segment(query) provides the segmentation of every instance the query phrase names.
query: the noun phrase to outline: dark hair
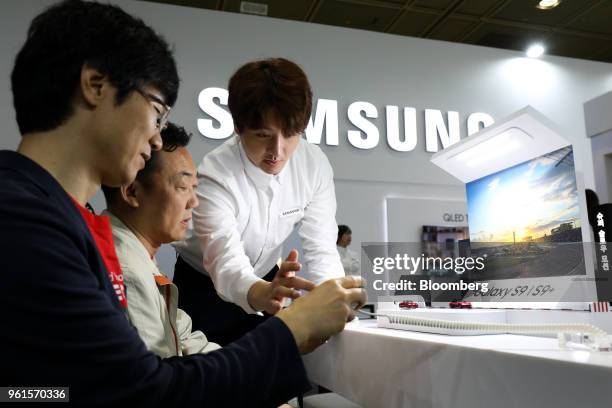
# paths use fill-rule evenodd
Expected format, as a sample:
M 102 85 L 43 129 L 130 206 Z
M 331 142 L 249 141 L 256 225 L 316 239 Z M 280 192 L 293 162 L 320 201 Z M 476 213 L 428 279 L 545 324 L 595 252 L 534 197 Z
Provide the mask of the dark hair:
M 283 58 L 272 58 L 247 63 L 238 69 L 230 79 L 228 87 L 228 106 L 233 118 L 236 129 L 240 132 L 247 128 L 258 129 L 263 127 L 263 116 L 268 113 L 275 115 L 284 136 L 287 137 L 302 133 L 306 127 L 311 114 L 312 106 L 312 91 L 308 80 L 302 69 L 293 62 Z
M 181 147 L 187 147 L 192 135 L 182 127 L 171 122 L 168 122 L 167 127 L 161 132 L 162 144 L 162 151 L 172 152 Z M 145 167 L 138 172 L 135 179 L 143 184 L 145 188 L 149 188 L 153 185 L 152 178 L 152 174 L 158 170 L 159 166 L 159 161 L 158 159 L 159 151 L 152 151 L 150 159 L 145 163 Z M 118 197 L 119 188 L 102 185 L 103 192 L 108 206 Z
M 338 235 L 337 239 L 336 244 L 338 244 L 341 238 L 344 234 L 352 234 L 352 230 L 346 225 L 338 225 Z
M 11 77 L 13 100 L 17 121 L 21 134 L 55 129 L 73 114 L 73 101 L 79 85 L 82 66 L 87 65 L 101 71 L 117 89 L 116 103 L 120 105 L 132 91 L 148 86 L 153 86 L 161 93 L 167 104 L 172 106 L 176 100 L 179 81 L 175 62 L 167 43 L 141 20 L 131 16 L 116 6 L 77 0 L 67 0 L 48 8 L 34 19 L 29 27 L 26 42 L 17 55 Z
M 596 215 L 600 206 L 598 197 L 595 191 L 589 189 L 585 190 L 587 209 L 587 214 L 590 225 L 594 227 L 597 223 Z

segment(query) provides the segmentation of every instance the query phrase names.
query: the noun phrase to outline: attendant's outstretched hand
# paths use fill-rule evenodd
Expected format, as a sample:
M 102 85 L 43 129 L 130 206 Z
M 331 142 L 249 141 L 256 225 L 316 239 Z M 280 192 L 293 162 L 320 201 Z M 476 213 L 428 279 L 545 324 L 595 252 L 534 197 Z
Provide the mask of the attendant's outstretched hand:
M 301 296 L 299 290 L 304 290 L 309 291 L 315 288 L 315 283 L 295 275 L 301 269 L 301 265 L 298 261 L 298 252 L 294 248 L 289 254 L 284 262 L 282 262 L 272 282 L 267 282 L 262 280 L 252 285 L 247 295 L 248 301 L 252 308 L 259 311 L 263 310 L 270 314 L 274 315 L 281 310 L 285 298 L 296 299 Z

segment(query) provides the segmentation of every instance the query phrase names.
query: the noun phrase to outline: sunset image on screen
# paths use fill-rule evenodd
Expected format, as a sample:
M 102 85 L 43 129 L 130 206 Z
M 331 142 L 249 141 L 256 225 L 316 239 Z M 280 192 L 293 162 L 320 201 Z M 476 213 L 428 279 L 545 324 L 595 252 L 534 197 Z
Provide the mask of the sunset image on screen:
M 475 242 L 523 242 L 545 240 L 549 237 L 564 233 L 569 238 L 567 231 L 580 229 L 579 209 L 572 148 L 569 146 L 562 149 L 467 184 L 468 208 L 470 231 L 470 241 Z M 572 242 L 576 239 L 565 239 Z
M 487 257 L 486 268 L 477 274 L 479 279 L 505 279 L 527 277 L 578 275 L 585 273 L 578 193 L 575 174 L 572 147 L 569 146 L 466 184 L 471 253 Z

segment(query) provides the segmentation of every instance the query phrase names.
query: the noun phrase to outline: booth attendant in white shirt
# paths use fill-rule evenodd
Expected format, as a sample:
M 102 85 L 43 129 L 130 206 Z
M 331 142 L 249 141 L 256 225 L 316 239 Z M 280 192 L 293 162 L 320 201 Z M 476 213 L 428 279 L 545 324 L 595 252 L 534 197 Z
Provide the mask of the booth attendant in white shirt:
M 352 241 L 352 231 L 348 225 L 339 225 L 337 239 L 336 243 L 338 252 L 340 256 L 344 271 L 347 276 L 350 275 L 360 276 L 360 261 L 357 253 L 348 248 Z
M 178 253 L 174 281 L 181 291 L 180 306 L 192 316 L 194 329 L 204 330 L 210 340 L 224 345 L 238 338 L 265 319 L 258 312 L 274 314 L 280 310 L 284 298 L 300 296 L 298 290 L 308 286 L 304 279 L 285 271 L 277 274 L 277 263 L 281 255 L 282 244 L 297 225 L 302 242 L 301 260 L 308 266 L 308 279 L 315 283 L 345 275 L 336 247 L 337 226 L 335 218 L 336 204 L 332 168 L 327 158 L 318 146 L 308 143 L 302 136 L 310 117 L 312 106 L 312 91 L 306 75 L 295 63 L 279 57 L 247 63 L 236 71 L 229 81 L 228 106 L 233 118 L 237 135 L 206 155 L 199 166 L 197 196 L 200 204 L 193 210 L 193 226 L 185 240 L 174 245 Z M 296 260 L 294 251 L 289 260 Z

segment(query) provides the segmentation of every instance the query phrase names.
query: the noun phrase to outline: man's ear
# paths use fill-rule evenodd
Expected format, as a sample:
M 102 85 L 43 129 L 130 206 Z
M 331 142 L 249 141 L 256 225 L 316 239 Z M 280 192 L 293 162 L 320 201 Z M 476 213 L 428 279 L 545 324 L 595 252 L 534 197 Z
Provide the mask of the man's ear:
M 86 64 L 81 67 L 80 86 L 81 92 L 83 99 L 88 106 L 94 107 L 100 104 L 103 99 L 108 96 L 110 89 L 110 83 L 107 76 L 103 74 L 98 70 Z
M 140 193 L 140 186 L 136 180 L 134 182 L 126 186 L 121 186 L 120 189 L 122 200 L 127 203 L 130 207 L 134 208 L 138 208 L 140 205 L 139 199 Z

